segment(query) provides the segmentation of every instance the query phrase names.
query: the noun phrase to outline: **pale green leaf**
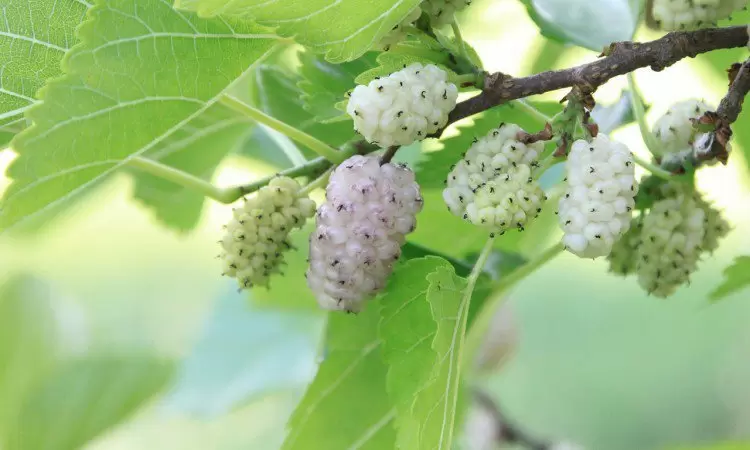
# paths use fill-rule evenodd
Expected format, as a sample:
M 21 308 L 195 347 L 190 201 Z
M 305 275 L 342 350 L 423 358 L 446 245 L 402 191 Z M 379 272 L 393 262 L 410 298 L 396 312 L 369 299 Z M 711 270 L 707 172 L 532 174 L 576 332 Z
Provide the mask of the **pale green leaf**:
M 641 0 L 612 0 L 602 1 L 580 0 L 521 0 L 526 6 L 532 18 L 545 36 L 565 42 L 569 42 L 599 52 L 613 42 L 630 40 L 637 26 L 641 5 Z
M 215 308 L 193 350 L 181 365 L 175 384 L 167 400 L 168 406 L 205 417 L 214 417 L 228 412 L 264 395 L 278 391 L 303 388 L 310 379 L 315 367 L 317 345 L 323 329 L 322 311 L 282 311 L 270 309 L 249 308 L 243 296 L 238 294 L 232 282 L 231 288 L 219 298 Z
M 447 450 L 452 448 L 454 435 L 463 405 L 461 391 L 460 369 L 464 337 L 466 331 L 471 295 L 465 295 L 466 281 L 456 275 L 452 267 L 442 267 L 427 276 L 429 283 L 427 297 L 437 329 L 432 342 L 432 348 L 436 354 L 432 369 L 432 375 L 429 382 L 422 386 L 417 392 L 410 419 L 400 424 L 398 440 L 402 449 Z
M 163 145 L 179 130 L 206 112 L 234 80 L 251 70 L 253 64 L 272 48 L 277 39 L 265 29 L 248 23 L 223 19 L 204 20 L 187 13 L 174 10 L 169 4 L 158 0 L 124 0 L 100 2 L 89 11 L 89 18 L 77 31 L 82 43 L 67 54 L 63 64 L 66 75 L 47 84 L 41 96 L 45 102 L 27 112 L 35 124 L 14 138 L 13 146 L 20 154 L 8 170 L 14 182 L 7 191 L 0 217 L 0 228 L 6 228 L 44 213 L 94 185 L 134 156 L 146 155 Z
M 10 280 L 0 287 L 0 437 L 9 432 L 8 424 L 14 417 L 30 387 L 46 374 L 55 362 L 58 348 L 55 333 L 57 327 L 48 287 L 38 280 L 25 276 L 19 276 Z
M 724 274 L 724 282 L 714 290 L 710 295 L 711 301 L 717 301 L 722 299 L 727 296 L 750 286 L 750 256 L 741 256 L 736 258 L 733 264 L 725 269 Z
M 397 267 L 389 280 L 387 289 L 380 301 L 380 317 L 379 334 L 383 342 L 383 357 L 389 368 L 387 376 L 387 391 L 397 411 L 396 425 L 397 429 L 404 418 L 409 419 L 415 394 L 429 380 L 436 357 L 431 345 L 438 326 L 433 319 L 430 304 L 427 299 L 429 285 L 428 276 L 440 268 L 447 269 L 451 265 L 445 260 L 434 256 L 411 260 Z
M 46 81 L 61 74 L 60 63 L 64 55 L 76 42 L 74 31 L 85 16 L 89 3 L 84 0 L 0 0 L 0 125 L 16 120 L 35 103 L 37 91 L 43 86 Z
M 433 64 L 439 67 L 447 72 L 449 81 L 456 82 L 456 78 L 457 74 L 444 65 L 448 62 L 448 54 L 440 54 L 440 58 L 433 58 L 423 55 L 417 55 L 409 53 L 403 53 L 394 48 L 394 50 L 381 53 L 377 58 L 378 66 L 360 74 L 354 81 L 358 84 L 365 85 L 377 77 L 385 77 L 396 71 L 400 70 L 407 66 L 415 63 L 419 63 L 424 65 Z M 407 45 L 402 43 L 400 46 Z
M 207 180 L 211 179 L 217 167 L 227 154 L 238 148 L 252 128 L 252 123 L 246 118 L 220 104 L 214 104 L 205 111 L 175 131 L 159 145 L 145 153 L 147 157 Z M 180 231 L 189 231 L 197 225 L 206 199 L 202 194 L 148 174 L 143 174 L 134 169 L 136 180 L 134 196 L 153 211 L 159 221 L 167 226 Z
M 339 312 L 330 312 L 324 352 L 324 358 L 313 381 L 290 419 L 288 435 L 282 449 L 287 450 L 374 450 L 393 449 L 395 444 L 395 433 L 392 422 L 396 414 L 386 392 L 386 375 L 387 367 L 383 361 L 381 342 L 378 336 L 379 306 L 372 303 L 359 315 L 349 315 Z
M 110 428 L 125 420 L 165 386 L 171 375 L 171 364 L 148 357 L 130 356 L 126 358 L 94 357 L 68 362 L 55 371 L 29 395 L 19 413 L 14 432 L 9 435 L 8 450 L 75 450 Z
M 254 19 L 260 24 L 273 27 L 280 36 L 293 38 L 298 42 L 318 53 L 324 53 L 329 61 L 337 63 L 356 59 L 370 49 L 395 26 L 400 23 L 422 0 L 304 0 L 278 0 L 270 1 L 244 0 L 176 0 L 176 7 L 199 11 L 200 15 L 208 16 L 221 15 L 225 17 L 239 17 L 249 21 Z

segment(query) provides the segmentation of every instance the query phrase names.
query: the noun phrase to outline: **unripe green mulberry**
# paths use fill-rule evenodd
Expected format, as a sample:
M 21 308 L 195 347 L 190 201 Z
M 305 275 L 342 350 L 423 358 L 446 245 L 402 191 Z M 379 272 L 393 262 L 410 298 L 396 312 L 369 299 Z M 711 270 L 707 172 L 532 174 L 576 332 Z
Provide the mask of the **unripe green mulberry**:
M 703 240 L 701 246 L 702 251 L 712 253 L 718 248 L 720 239 L 724 238 L 732 228 L 725 219 L 720 211 L 716 209 L 709 203 L 702 199 L 697 199 L 705 213 L 705 228 Z
M 226 233 L 220 244 L 223 249 L 224 275 L 237 278 L 242 289 L 254 286 L 267 286 L 271 275 L 279 272 L 279 267 L 283 262 L 283 253 L 291 247 L 287 237 L 293 229 L 302 227 L 307 219 L 315 214 L 315 203 L 305 195 L 300 195 L 300 185 L 293 179 L 286 177 L 277 177 L 251 197 L 246 199 L 243 206 L 233 209 L 233 217 L 226 226 Z
M 632 220 L 628 231 L 617 240 L 607 258 L 611 272 L 617 275 L 624 276 L 630 275 L 636 271 L 637 261 L 637 254 L 641 241 L 642 227 L 641 218 L 637 218 Z
M 517 139 L 518 133 L 524 131 L 516 124 L 504 124 L 474 143 L 448 175 L 443 197 L 450 211 L 454 214 L 474 224 L 502 234 L 508 229 L 517 228 L 522 229 L 527 223 L 541 212 L 542 205 L 546 197 L 541 187 L 532 174 L 532 169 L 537 166 L 537 159 L 545 147 L 543 142 L 524 144 Z
M 457 12 L 465 8 L 471 4 L 471 0 L 426 0 L 422 3 L 422 7 L 429 16 L 432 25 L 436 27 L 449 24 L 453 21 L 454 15 Z

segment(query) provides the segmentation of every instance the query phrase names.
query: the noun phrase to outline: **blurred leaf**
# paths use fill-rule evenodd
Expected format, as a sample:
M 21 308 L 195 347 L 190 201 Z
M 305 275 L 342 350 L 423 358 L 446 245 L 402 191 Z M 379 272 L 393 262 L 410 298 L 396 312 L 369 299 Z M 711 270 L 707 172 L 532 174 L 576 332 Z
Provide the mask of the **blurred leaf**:
M 618 101 L 610 105 L 603 105 L 598 102 L 591 112 L 591 116 L 599 126 L 599 131 L 608 134 L 620 127 L 627 124 L 634 122 L 635 118 L 629 92 L 623 91 Z
M 145 156 L 207 180 L 211 179 L 217 167 L 227 154 L 238 148 L 243 138 L 252 130 L 252 122 L 220 104 L 216 104 L 178 129 L 158 145 L 144 154 Z M 198 224 L 206 197 L 199 193 L 158 177 L 133 170 L 136 180 L 134 196 L 152 210 L 162 224 L 179 231 L 190 231 Z
M 724 270 L 724 282 L 710 294 L 711 301 L 718 301 L 731 294 L 750 286 L 750 256 L 741 256 L 736 258 L 733 264 Z
M 457 418 L 461 413 L 463 406 L 461 390 L 460 369 L 464 335 L 466 330 L 469 299 L 465 299 L 466 280 L 457 276 L 451 267 L 440 267 L 425 277 L 429 283 L 426 298 L 430 305 L 432 316 L 437 326 L 436 334 L 419 336 L 420 339 L 431 339 L 431 346 L 435 354 L 435 360 L 431 365 L 432 373 L 427 383 L 421 383 L 415 391 L 411 417 L 400 417 L 398 441 L 403 449 L 423 449 L 427 450 L 452 448 L 455 429 L 460 422 Z
M 274 32 L 281 36 L 295 39 L 299 43 L 319 53 L 323 53 L 330 62 L 339 63 L 356 59 L 367 51 L 401 21 L 419 4 L 421 0 L 339 0 L 333 3 L 329 0 L 284 0 L 259 2 L 255 0 L 176 0 L 175 7 L 194 10 L 207 17 L 220 14 L 224 17 L 236 17 L 249 21 L 255 19 L 259 24 L 275 27 Z
M 377 52 L 367 53 L 358 59 L 341 64 L 331 64 L 312 52 L 308 50 L 299 53 L 300 65 L 299 71 L 302 78 L 298 83 L 299 88 L 303 91 L 302 99 L 305 109 L 310 112 L 316 121 L 328 120 L 339 116 L 343 113 L 333 105 L 345 99 L 345 93 L 356 86 L 355 79 L 359 74 L 377 66 L 376 58 Z
M 20 276 L 11 279 L 0 288 L 0 437 L 9 433 L 8 423 L 12 421 L 29 389 L 52 367 L 56 359 L 58 349 L 56 332 L 57 326 L 48 288 L 40 281 L 27 276 Z
M 357 315 L 349 315 L 339 312 L 329 312 L 325 357 L 318 370 L 317 374 L 291 418 L 289 424 L 289 432 L 282 450 L 382 450 L 395 448 L 395 433 L 392 423 L 395 412 L 386 392 L 386 377 L 387 367 L 384 363 L 377 330 L 380 318 L 379 307 L 376 302 L 371 302 L 363 312 Z
M 430 285 L 428 277 L 440 268 L 449 268 L 450 264 L 445 260 L 434 256 L 411 260 L 397 268 L 389 280 L 388 287 L 380 301 L 380 314 L 379 335 L 382 341 L 382 351 L 384 360 L 389 367 L 386 381 L 388 393 L 396 409 L 396 427 L 401 441 L 404 431 L 412 431 L 402 428 L 412 420 L 412 407 L 416 394 L 429 380 L 437 354 L 432 348 L 432 341 L 437 330 L 437 324 L 433 318 L 428 297 Z M 400 441 L 400 448 L 418 448 L 413 444 L 405 447 Z
M 696 447 L 692 446 L 688 446 L 670 447 L 664 450 L 750 450 L 750 442 L 727 442 L 723 443 L 720 443 L 703 446 Z
M 0 213 L 0 228 L 6 228 L 39 215 L 69 200 L 97 183 L 125 163 L 128 158 L 144 155 L 161 145 L 177 131 L 210 108 L 230 83 L 247 72 L 254 62 L 263 57 L 277 42 L 265 28 L 226 19 L 201 20 L 191 14 L 175 11 L 168 3 L 157 0 L 125 0 L 99 4 L 91 9 L 77 33 L 82 42 L 68 53 L 63 65 L 66 74 L 47 84 L 42 95 L 44 101 L 26 114 L 36 124 L 15 137 L 12 146 L 20 154 L 7 171 L 14 181 L 5 193 L 4 206 Z
M 107 430 L 128 418 L 164 387 L 171 375 L 171 365 L 159 360 L 143 356 L 122 357 L 93 357 L 65 363 L 54 372 L 29 395 L 19 413 L 14 431 L 8 437 L 7 450 L 76 450 Z
M 564 42 L 570 42 L 589 49 L 598 52 L 613 42 L 630 40 L 637 26 L 641 7 L 641 0 L 612 0 L 602 1 L 580 0 L 522 0 L 528 10 L 530 15 L 545 36 Z
M 475 137 L 481 137 L 498 127 L 502 123 L 515 123 L 528 132 L 535 132 L 541 130 L 544 124 L 520 108 L 514 107 L 512 103 L 508 103 L 472 117 L 473 122 L 460 124 L 457 128 L 458 134 L 441 140 L 443 146 L 441 150 L 427 153 L 416 169 L 418 182 L 423 189 L 443 189 L 448 174 L 452 165 L 456 163 L 472 144 Z M 530 103 L 545 114 L 552 115 L 561 110 L 559 104 L 553 103 Z
M 60 63 L 66 51 L 76 44 L 75 29 L 84 18 L 87 10 L 87 3 L 73 0 L 14 0 L 3 2 L 0 11 L 0 65 L 2 72 L 0 79 L 0 126 L 15 121 L 35 103 L 37 92 L 47 80 L 59 76 L 62 72 Z M 7 143 L 0 132 L 0 147 Z
M 318 343 L 322 330 L 321 314 L 264 310 L 249 308 L 242 295 L 233 292 L 220 298 L 192 352 L 182 364 L 173 389 L 167 401 L 170 406 L 199 415 L 214 416 L 226 413 L 256 397 L 275 391 L 305 387 L 314 374 Z

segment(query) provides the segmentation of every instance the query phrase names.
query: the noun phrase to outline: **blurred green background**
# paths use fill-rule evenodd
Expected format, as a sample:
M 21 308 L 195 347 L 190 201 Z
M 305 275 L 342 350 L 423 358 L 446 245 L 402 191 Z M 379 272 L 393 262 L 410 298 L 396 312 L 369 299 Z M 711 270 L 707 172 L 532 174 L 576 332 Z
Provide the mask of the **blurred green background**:
M 181 234 L 162 228 L 143 206 L 132 199 L 133 180 L 120 173 L 35 235 L 0 236 L 0 337 L 0 428 L 11 448 L 19 442 L 29 449 L 86 448 L 100 450 L 127 449 L 276 449 L 283 439 L 285 421 L 314 372 L 324 317 L 308 297 L 297 298 L 304 285 L 299 256 L 274 290 L 251 297 L 236 292 L 234 283 L 219 276 L 217 239 L 231 208 L 208 203 L 196 230 Z M 703 262 L 690 287 L 666 301 L 647 297 L 633 281 L 608 276 L 605 263 L 583 261 L 564 254 L 522 283 L 510 296 L 520 332 L 520 345 L 510 362 L 487 383 L 511 418 L 539 436 L 571 440 L 597 450 L 654 449 L 750 439 L 750 299 L 746 290 L 711 305 L 706 296 L 720 283 L 722 270 L 737 256 L 750 254 L 750 184 L 741 146 L 736 144 L 729 166 L 702 170 L 699 188 L 723 210 L 735 228 L 713 257 Z M 522 75 L 592 60 L 596 53 L 543 39 L 519 1 L 476 1 L 460 19 L 465 37 L 478 50 L 488 70 Z M 635 74 L 655 120 L 674 101 L 697 96 L 716 104 L 726 90 L 724 69 L 733 58 L 746 57 L 747 51 L 734 51 L 684 61 L 658 74 L 643 69 Z M 256 129 L 239 152 L 224 160 L 214 180 L 223 186 L 271 173 L 277 168 L 252 156 L 280 151 L 269 137 Z M 481 230 L 456 246 L 453 227 L 461 225 L 445 212 L 435 213 L 428 205 L 429 221 L 423 220 L 414 238 L 460 258 L 477 249 L 472 240 L 481 241 Z M 642 156 L 647 155 L 636 125 L 630 123 L 613 134 Z M 557 236 L 538 234 L 524 240 L 519 247 L 527 257 L 545 248 Z M 621 76 L 598 91 L 598 102 L 615 103 L 627 83 Z M 14 155 L 8 150 L 0 152 L 0 168 L 8 165 Z M 641 29 L 638 39 L 653 39 L 659 35 Z M 562 92 L 542 96 L 546 100 L 558 101 Z M 0 190 L 9 183 L 0 177 Z M 734 20 L 748 22 L 746 14 Z

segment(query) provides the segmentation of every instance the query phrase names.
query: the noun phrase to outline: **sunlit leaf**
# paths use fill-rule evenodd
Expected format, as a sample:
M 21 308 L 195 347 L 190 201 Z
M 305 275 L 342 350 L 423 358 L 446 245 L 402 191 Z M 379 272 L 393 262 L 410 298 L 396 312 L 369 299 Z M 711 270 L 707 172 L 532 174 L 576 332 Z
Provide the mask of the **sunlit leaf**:
M 371 450 L 394 449 L 395 433 L 392 422 L 396 414 L 386 392 L 386 377 L 387 367 L 384 362 L 377 328 L 380 317 L 378 304 L 372 303 L 361 313 L 355 316 L 333 311 L 329 314 L 324 358 L 313 381 L 290 419 L 289 432 L 282 449 L 287 450 L 346 450 L 350 449 Z
M 318 342 L 322 329 L 322 313 L 314 314 L 307 312 L 249 308 L 243 296 L 236 293 L 233 288 L 233 293 L 221 296 L 212 315 L 208 320 L 201 337 L 179 370 L 176 383 L 167 401 L 170 406 L 196 414 L 212 416 L 223 414 L 257 397 L 276 391 L 303 387 L 313 377 Z
M 536 22 L 543 34 L 548 37 L 566 42 L 570 42 L 594 51 L 600 51 L 613 42 L 630 40 L 637 26 L 642 0 L 602 0 L 598 1 L 582 0 L 521 0 L 526 5 L 532 19 Z
M 12 147 L 21 154 L 8 169 L 14 182 L 6 192 L 0 216 L 0 229 L 35 217 L 84 191 L 124 164 L 128 158 L 147 155 L 169 140 L 176 132 L 206 112 L 234 80 L 251 69 L 253 64 L 272 48 L 277 39 L 266 30 L 256 25 L 224 19 L 202 20 L 190 14 L 173 10 L 169 4 L 158 0 L 119 0 L 98 4 L 89 11 L 89 19 L 77 30 L 82 43 L 68 54 L 63 64 L 66 75 L 49 83 L 41 95 L 44 102 L 27 112 L 35 125 L 15 137 Z
M 2 69 L 0 77 L 0 126 L 15 121 L 35 103 L 37 92 L 47 80 L 58 76 L 62 73 L 60 63 L 64 55 L 76 42 L 74 31 L 85 15 L 90 4 L 84 0 L 2 0 L 0 4 L 0 65 Z M 4 139 L 0 135 L 0 148 Z
M 741 256 L 736 258 L 733 264 L 725 269 L 724 274 L 724 280 L 721 285 L 716 288 L 710 295 L 710 299 L 713 301 L 721 300 L 727 296 L 750 286 L 750 256 Z
M 148 357 L 129 356 L 120 358 L 112 357 L 91 357 L 66 363 L 49 375 L 27 398 L 20 411 L 12 433 L 7 436 L 8 442 L 7 448 L 15 450 L 75 450 L 110 428 L 127 419 L 165 386 L 171 375 L 171 365 L 162 361 Z
M 211 16 L 220 14 L 225 17 L 239 17 L 249 21 L 254 19 L 260 24 L 275 27 L 275 31 L 281 36 L 293 38 L 298 42 L 318 53 L 324 53 L 329 61 L 338 63 L 355 59 L 367 51 L 404 18 L 419 4 L 421 0 L 338 0 L 334 2 L 327 0 L 283 0 L 258 2 L 257 0 L 176 0 L 176 7 L 198 11 L 202 15 Z

